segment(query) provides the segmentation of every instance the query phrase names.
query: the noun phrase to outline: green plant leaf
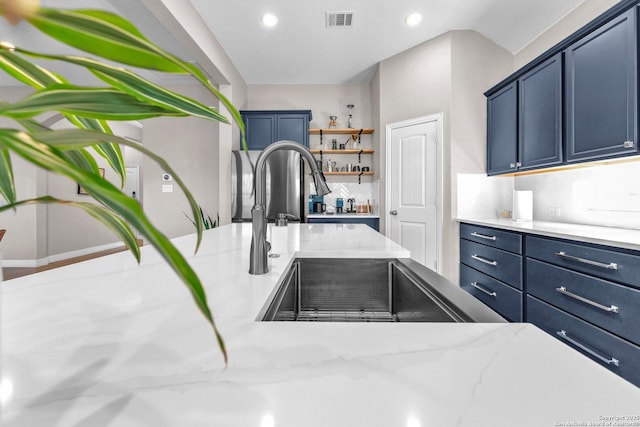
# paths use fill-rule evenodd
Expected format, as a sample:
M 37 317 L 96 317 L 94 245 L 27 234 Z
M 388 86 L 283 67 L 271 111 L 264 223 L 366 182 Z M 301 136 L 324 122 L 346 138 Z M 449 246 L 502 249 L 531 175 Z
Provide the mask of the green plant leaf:
M 110 229 L 115 235 L 119 237 L 134 256 L 139 263 L 140 261 L 140 251 L 137 239 L 128 224 L 124 221 L 112 211 L 102 206 L 87 202 L 78 202 L 58 199 L 50 196 L 41 197 L 19 201 L 6 206 L 0 207 L 0 212 L 25 205 L 36 204 L 59 204 L 81 209 Z
M 75 150 L 70 150 L 62 152 L 61 155 L 66 159 L 80 168 L 87 171 L 95 174 L 99 174 L 99 169 L 97 164 L 93 156 L 89 152 L 84 149 L 80 148 Z
M 63 129 L 54 131 L 34 132 L 33 134 L 35 138 L 61 150 L 75 149 L 81 147 L 92 146 L 98 142 L 105 141 L 130 147 L 140 152 L 154 160 L 161 168 L 174 177 L 176 183 L 184 193 L 190 206 L 192 212 L 193 218 L 198 218 L 199 212 L 199 207 L 194 197 L 178 174 L 173 169 L 164 159 L 146 148 L 142 145 L 114 135 L 108 135 L 93 131 L 76 129 Z M 193 224 L 196 226 L 197 240 L 195 251 L 197 251 L 201 242 L 203 229 L 201 224 L 197 222 Z
M 226 97 L 215 87 L 211 83 L 204 73 L 194 65 L 187 62 L 165 51 L 145 38 L 131 23 L 116 15 L 106 12 L 91 10 L 60 11 L 46 8 L 41 8 L 37 14 L 27 20 L 42 32 L 56 39 L 86 52 L 127 65 L 143 68 L 175 73 L 190 73 L 195 77 L 211 92 L 215 95 L 230 113 L 239 127 L 243 149 L 247 150 L 244 124 L 238 111 Z
M 5 72 L 13 77 L 17 80 L 25 84 L 39 89 L 54 84 L 64 83 L 64 80 L 58 75 L 47 70 L 24 59 L 10 51 L 0 47 L 0 66 Z
M 52 110 L 68 114 L 78 115 L 90 118 L 109 120 L 133 120 L 164 116 L 185 116 L 185 114 L 169 110 L 142 102 L 131 96 L 114 89 L 104 88 L 86 88 L 69 85 L 54 85 L 30 95 L 19 101 L 10 105 L 0 108 L 0 114 L 14 118 L 28 118 Z
M 10 48 L 0 43 L 0 67 L 20 81 L 33 87 L 39 89 L 67 82 L 64 78 L 50 71 L 36 65 L 26 60 L 13 52 L 21 49 Z M 107 160 L 112 169 L 116 171 L 120 177 L 123 187 L 126 177 L 126 172 L 123 157 L 118 145 L 102 144 L 94 147 L 97 153 Z M 106 121 L 74 116 L 70 114 L 64 115 L 71 123 L 80 128 L 97 130 L 110 134 L 112 133 Z
M 99 56 L 114 61 L 131 66 L 175 73 L 185 73 L 184 68 L 176 64 L 174 60 L 168 60 L 171 55 L 163 51 L 145 38 L 130 22 L 112 13 L 94 10 L 57 10 L 46 8 L 41 8 L 36 14 L 27 18 L 29 23 L 51 37 L 76 48 Z
M 39 141 L 25 132 L 6 129 L 0 129 L 0 142 L 10 150 L 32 163 L 52 172 L 69 178 L 82 184 L 84 190 L 95 199 L 114 211 L 125 221 L 132 225 L 159 253 L 187 286 L 191 293 L 197 306 L 213 328 L 217 341 L 226 362 L 227 356 L 225 345 L 211 314 L 203 287 L 199 279 L 186 260 L 169 239 L 153 226 L 150 222 L 137 201 L 125 195 L 105 179 L 77 168 L 62 157 L 57 149 L 45 143 Z M 79 133 L 87 131 L 74 130 Z
M 99 78 L 111 86 L 131 95 L 138 99 L 167 109 L 171 109 L 194 116 L 228 123 L 228 119 L 212 108 L 192 99 L 171 91 L 151 82 L 128 70 L 112 66 L 90 58 L 66 55 L 48 55 L 16 48 L 17 52 L 32 57 L 66 62 L 81 66 L 86 68 Z
M 14 179 L 10 155 L 8 148 L 4 146 L 0 143 L 0 195 L 9 203 L 15 203 L 16 197 Z
M 117 144 L 109 143 L 100 143 L 92 146 L 95 151 L 108 162 L 111 168 L 119 175 L 121 182 L 121 188 L 124 188 L 126 177 L 126 167 L 124 163 L 124 157 L 120 148 Z M 91 119 L 83 117 L 69 116 L 74 120 L 77 127 L 84 129 L 93 130 L 107 134 L 112 134 L 112 130 L 106 121 L 104 120 Z

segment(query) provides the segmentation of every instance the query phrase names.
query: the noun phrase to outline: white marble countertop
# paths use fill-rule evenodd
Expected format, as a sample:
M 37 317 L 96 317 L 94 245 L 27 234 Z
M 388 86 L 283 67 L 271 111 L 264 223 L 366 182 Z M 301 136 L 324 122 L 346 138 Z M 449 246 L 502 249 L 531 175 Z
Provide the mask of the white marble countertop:
M 539 221 L 514 221 L 509 219 L 483 218 L 457 218 L 458 222 L 487 226 L 508 230 L 545 236 L 561 238 L 616 247 L 636 250 L 640 250 L 640 230 L 568 223 Z
M 247 274 L 251 224 L 233 224 L 206 232 L 200 252 L 188 259 L 203 280 L 214 315 L 228 347 L 229 364 L 225 369 L 211 330 L 200 315 L 186 289 L 152 249 L 145 246 L 140 267 L 129 253 L 121 253 L 5 282 L 1 286 L 2 308 L 1 315 L 2 411 L 0 424 L 4 427 L 42 426 L 143 427 L 254 426 L 258 427 L 343 426 L 416 427 L 439 426 L 556 426 L 562 423 L 599 423 L 607 417 L 640 416 L 639 389 L 529 324 L 364 323 L 256 322 L 255 318 L 294 256 L 407 257 L 407 252 L 364 225 L 293 224 L 270 233 L 281 256 L 271 260 L 271 272 L 260 277 Z M 194 235 L 173 240 L 185 254 L 193 253 Z

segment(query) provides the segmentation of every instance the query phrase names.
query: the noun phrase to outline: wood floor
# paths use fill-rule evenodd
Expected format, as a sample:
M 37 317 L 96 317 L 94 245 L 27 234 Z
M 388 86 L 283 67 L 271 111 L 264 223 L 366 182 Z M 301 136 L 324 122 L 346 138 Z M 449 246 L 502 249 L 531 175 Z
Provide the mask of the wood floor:
M 39 267 L 7 267 L 3 268 L 3 280 L 8 280 L 60 267 L 72 264 L 91 259 L 97 258 L 111 254 L 121 252 L 127 250 L 125 246 L 97 252 L 52 263 Z M 139 245 L 142 245 L 142 240 L 139 240 Z

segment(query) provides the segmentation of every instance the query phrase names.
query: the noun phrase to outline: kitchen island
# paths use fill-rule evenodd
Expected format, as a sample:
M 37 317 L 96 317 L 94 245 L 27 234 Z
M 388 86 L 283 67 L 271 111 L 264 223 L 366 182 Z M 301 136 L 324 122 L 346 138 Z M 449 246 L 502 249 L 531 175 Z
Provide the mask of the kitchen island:
M 524 426 L 601 425 L 616 420 L 640 426 L 640 390 L 529 324 L 256 322 L 257 317 L 294 257 L 407 258 L 407 251 L 362 224 L 294 224 L 269 231 L 278 258 L 270 258 L 270 272 L 261 276 L 248 275 L 251 224 L 234 224 L 206 231 L 199 254 L 187 256 L 204 283 L 215 319 L 226 341 L 230 363 L 225 367 L 211 330 L 194 305 L 189 293 L 152 248 L 143 246 L 140 267 L 129 253 L 116 254 L 2 283 L 2 419 L 2 427 L 43 426 L 255 426 L 259 427 L 312 426 Z M 173 240 L 184 254 L 192 254 L 196 237 L 189 235 Z

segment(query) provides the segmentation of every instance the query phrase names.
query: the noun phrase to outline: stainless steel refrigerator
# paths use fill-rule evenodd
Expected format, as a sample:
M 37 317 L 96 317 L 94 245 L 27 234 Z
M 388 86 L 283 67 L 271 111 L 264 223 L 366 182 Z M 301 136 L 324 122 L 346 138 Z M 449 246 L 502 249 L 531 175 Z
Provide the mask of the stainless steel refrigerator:
M 267 198 L 266 215 L 268 221 L 274 221 L 278 213 L 284 213 L 292 215 L 299 221 L 304 221 L 303 190 L 303 167 L 299 152 L 285 150 L 273 152 L 266 161 L 266 194 Z M 260 151 L 232 151 L 232 222 L 251 222 L 251 210 L 254 204 L 254 170 Z

